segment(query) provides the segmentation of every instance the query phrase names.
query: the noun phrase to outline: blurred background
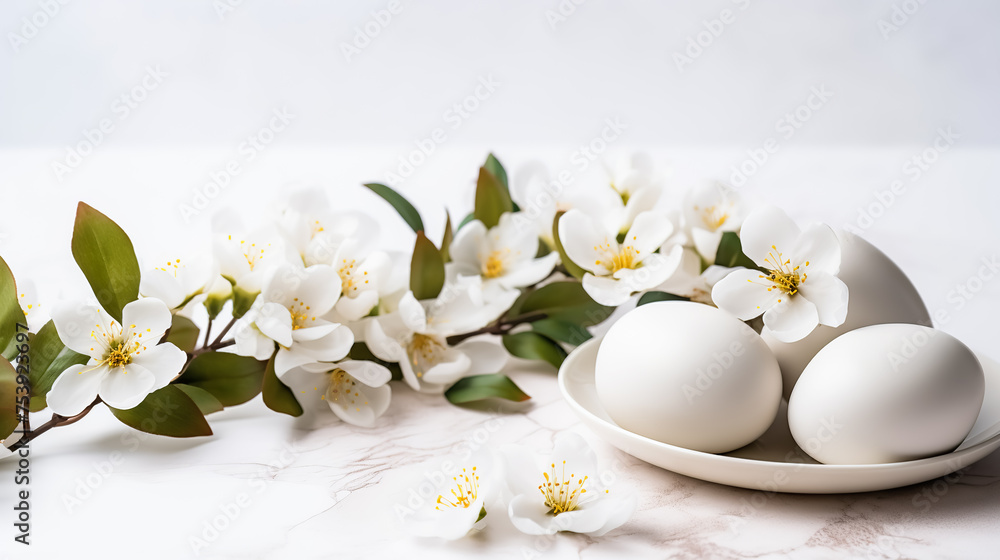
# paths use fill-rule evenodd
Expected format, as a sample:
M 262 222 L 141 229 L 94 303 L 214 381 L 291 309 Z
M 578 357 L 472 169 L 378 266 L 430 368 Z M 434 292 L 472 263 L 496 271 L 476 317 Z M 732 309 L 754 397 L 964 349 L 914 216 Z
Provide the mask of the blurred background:
M 999 192 L 1000 4 L 987 1 L 893 0 L 815 3 L 744 0 L 693 2 L 562 0 L 488 2 L 383 0 L 352 2 L 233 0 L 175 0 L 168 2 L 29 0 L 5 2 L 0 9 L 5 45 L 0 50 L 0 182 L 7 211 L 0 225 L 0 251 L 19 275 L 38 276 L 54 299 L 87 290 L 68 253 L 76 201 L 85 200 L 123 224 L 144 260 L 203 247 L 212 213 L 234 207 L 257 221 L 289 187 L 322 185 L 339 208 L 362 208 L 382 219 L 384 244 L 406 249 L 412 235 L 384 204 L 358 185 L 385 181 L 414 201 L 439 237 L 446 206 L 457 216 L 467 212 L 477 168 L 491 149 L 514 174 L 528 161 L 539 158 L 555 173 L 569 169 L 574 186 L 587 182 L 605 156 L 640 150 L 653 154 L 668 177 L 668 201 L 703 179 L 724 179 L 751 199 L 781 205 L 799 217 L 857 229 L 908 271 L 932 308 L 957 309 L 948 297 L 1000 249 Z M 967 320 L 948 326 L 978 337 L 995 310 L 963 304 Z M 1000 296 L 1000 282 L 986 283 L 980 291 Z
M 589 137 L 602 118 L 613 115 L 628 123 L 631 142 L 681 146 L 755 143 L 771 132 L 776 119 L 805 100 L 812 86 L 824 84 L 834 93 L 829 115 L 796 134 L 796 144 L 847 146 L 926 143 L 937 126 L 950 125 L 961 132 L 964 145 L 994 145 L 1000 138 L 996 123 L 1000 90 L 1000 4 L 991 1 L 859 0 L 820 3 L 785 0 L 721 0 L 685 2 L 581 0 L 443 1 L 381 0 L 352 2 L 233 0 L 176 0 L 168 2 L 26 0 L 4 2 L 0 18 L 8 46 L 0 51 L 4 85 L 0 95 L 0 145 L 57 148 L 77 142 L 81 130 L 112 114 L 110 103 L 142 82 L 148 66 L 162 69 L 166 77 L 109 140 L 117 146 L 227 146 L 238 141 L 278 104 L 298 115 L 294 129 L 280 139 L 283 144 L 351 146 L 409 143 L 442 122 L 441 113 L 473 91 L 480 77 L 490 76 L 498 83 L 495 94 L 455 136 L 460 142 L 487 145 L 536 143 L 559 146 Z M 35 16 L 50 3 L 55 16 Z

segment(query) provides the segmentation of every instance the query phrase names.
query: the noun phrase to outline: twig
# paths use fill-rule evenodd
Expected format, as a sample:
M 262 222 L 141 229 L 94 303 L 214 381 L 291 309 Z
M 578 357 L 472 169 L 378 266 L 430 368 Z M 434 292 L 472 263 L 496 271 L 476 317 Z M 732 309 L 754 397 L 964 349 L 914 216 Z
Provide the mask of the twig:
M 97 398 L 80 413 L 71 417 L 67 417 L 57 414 L 53 414 L 50 420 L 45 423 L 35 430 L 30 430 L 23 435 L 23 437 L 13 444 L 9 449 L 12 452 L 28 445 L 28 443 L 49 430 L 56 427 L 65 426 L 75 423 L 84 417 L 95 407 L 102 402 L 100 398 Z
M 523 324 L 532 322 L 546 318 L 548 314 L 542 313 L 535 313 L 531 314 L 526 314 L 506 321 L 501 319 L 486 327 L 467 333 L 452 336 L 447 338 L 448 345 L 454 345 L 470 338 L 484 334 L 505 335 L 516 326 Z
M 238 319 L 234 316 L 225 326 L 209 347 L 221 347 L 217 345 L 219 345 L 225 336 L 234 325 Z
M 210 335 L 213 323 L 213 318 L 209 317 L 205 331 L 205 336 L 203 346 L 208 346 L 209 344 Z

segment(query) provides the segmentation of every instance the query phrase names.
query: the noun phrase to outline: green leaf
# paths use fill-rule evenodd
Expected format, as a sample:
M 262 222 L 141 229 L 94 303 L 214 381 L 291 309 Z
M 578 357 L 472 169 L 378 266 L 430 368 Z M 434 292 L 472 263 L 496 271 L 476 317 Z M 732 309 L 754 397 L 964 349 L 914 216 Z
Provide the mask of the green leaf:
M 109 407 L 113 415 L 125 424 L 140 431 L 153 434 L 174 437 L 192 437 L 212 435 L 212 430 L 198 406 L 187 394 L 175 385 L 168 385 L 148 395 L 136 408 L 121 410 Z
M 193 352 L 199 339 L 200 331 L 193 321 L 183 316 L 174 314 L 172 321 L 172 325 L 166 341 L 172 343 L 185 352 Z
M 224 409 L 222 403 L 206 390 L 191 385 L 179 384 L 173 384 L 182 391 L 196 404 L 203 415 L 207 415 Z
M 504 168 L 500 162 L 495 156 L 494 154 L 490 153 L 487 157 L 484 167 L 494 176 L 496 177 L 505 188 L 509 189 L 509 183 L 507 174 Z
M 486 517 L 487 513 L 487 512 L 484 505 L 481 509 L 476 521 L 477 523 Z
M 498 224 L 500 217 L 503 213 L 513 211 L 513 204 L 508 191 L 498 178 L 484 166 L 480 170 L 475 198 L 475 205 L 474 216 L 488 228 L 493 228 Z
M 71 246 L 74 258 L 86 277 L 98 301 L 105 311 L 118 321 L 122 322 L 122 310 L 125 305 L 137 299 L 140 280 L 140 271 L 131 241 L 123 230 L 111 219 L 81 201 L 78 206 Z
M 15 280 L 13 274 L 5 261 L 0 257 L 0 349 L 5 349 L 14 337 L 17 331 L 16 325 L 20 323 L 26 325 L 26 318 L 20 306 Z
M 733 232 L 724 232 L 717 251 L 716 259 L 714 264 L 727 267 L 733 267 L 742 266 L 751 269 L 758 269 L 759 267 L 748 257 L 743 253 L 740 239 L 737 233 Z
M 543 319 L 531 323 L 532 330 L 554 340 L 564 342 L 576 346 L 582 344 L 593 337 L 586 328 L 580 325 L 555 319 Z
M 440 252 L 443 260 L 446 263 L 450 261 L 450 246 L 454 237 L 454 233 L 450 217 L 450 213 L 446 209 L 446 223 Z
M 510 188 L 508 176 L 506 171 L 498 159 L 491 153 L 489 153 L 484 166 L 490 173 L 494 175 L 507 191 L 509 197 Z M 512 202 L 512 211 L 517 213 L 520 209 L 516 202 Z
M 535 332 L 523 332 L 519 333 L 504 335 L 502 339 L 503 344 L 510 354 L 524 359 L 546 361 L 558 369 L 567 356 L 567 352 L 554 340 Z
M 285 385 L 277 378 L 274 368 L 274 356 L 268 362 L 264 375 L 262 392 L 265 405 L 273 411 L 297 417 L 303 414 L 303 410 L 290 388 Z
M 433 299 L 439 295 L 445 283 L 445 271 L 444 260 L 441 253 L 432 241 L 431 242 L 421 230 L 417 235 L 411 263 L 410 288 L 417 300 Z
M 461 404 L 493 398 L 499 398 L 517 402 L 521 402 L 531 398 L 525 393 L 511 380 L 504 374 L 485 374 L 462 378 L 444 393 L 448 401 L 454 404 Z
M 19 385 L 17 381 L 18 375 L 13 365 L 5 360 L 0 360 L 0 439 L 4 439 L 13 433 L 21 423 L 18 412 L 18 402 L 21 397 L 27 399 L 27 395 L 19 395 L 17 390 Z M 28 404 L 26 399 L 23 404 Z
M 401 367 L 398 363 L 385 362 L 374 355 L 364 342 L 356 342 L 349 353 L 349 360 L 370 361 L 386 367 L 392 373 L 392 380 L 402 380 L 403 378 Z
M 456 230 L 456 232 L 461 230 L 464 226 L 476 219 L 474 213 L 470 213 L 464 217 Z
M 208 352 L 195 357 L 187 369 L 177 382 L 200 388 L 211 394 L 224 406 L 234 406 L 247 402 L 260 393 L 265 375 L 266 364 L 251 357 L 246 357 L 224 352 Z
M 556 215 L 553 224 L 553 240 L 555 244 L 555 248 L 559 255 L 563 266 L 570 275 L 578 280 L 582 280 L 583 276 L 587 272 L 571 260 L 566 253 L 559 236 L 559 223 L 561 216 L 565 213 L 560 211 Z
M 599 305 L 588 295 L 579 282 L 571 281 L 562 281 L 548 284 L 531 293 L 525 298 L 520 310 L 521 315 L 536 314 L 544 314 L 548 318 L 560 320 L 565 322 L 588 326 L 596 325 L 608 318 L 615 308 Z
M 643 294 L 638 301 L 637 307 L 650 303 L 664 301 L 690 301 L 690 298 L 660 291 L 651 291 Z
M 66 347 L 58 336 L 54 323 L 50 320 L 30 339 L 30 365 L 31 396 L 30 411 L 36 412 L 46 407 L 46 396 L 56 378 L 70 366 L 86 364 L 89 360 L 89 356 L 78 353 Z
M 412 229 L 416 233 L 424 230 L 423 222 L 419 213 L 411 203 L 401 195 L 391 188 L 382 184 L 374 183 L 363 184 L 373 192 L 381 197 L 389 203 Z

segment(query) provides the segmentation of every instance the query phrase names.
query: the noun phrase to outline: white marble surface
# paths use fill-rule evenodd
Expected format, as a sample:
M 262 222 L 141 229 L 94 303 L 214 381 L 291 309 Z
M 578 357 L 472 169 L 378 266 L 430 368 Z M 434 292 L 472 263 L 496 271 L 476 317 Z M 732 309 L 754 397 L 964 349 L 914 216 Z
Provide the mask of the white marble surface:
M 474 554 L 492 558 L 624 558 L 994 558 L 1000 540 L 994 528 L 1000 515 L 1000 454 L 992 455 L 951 480 L 862 495 L 812 496 L 769 494 L 706 483 L 652 467 L 611 448 L 582 427 L 558 394 L 554 372 L 537 365 L 513 364 L 508 373 L 534 398 L 524 405 L 499 411 L 460 409 L 395 383 L 391 410 L 370 431 L 339 424 L 312 431 L 297 430 L 291 419 L 268 412 L 258 400 L 210 417 L 216 436 L 196 441 L 141 437 L 100 408 L 78 424 L 49 432 L 31 445 L 32 547 L 12 544 L 13 467 L 0 463 L 0 556 L 6 558 L 131 557 L 184 558 L 195 555 L 192 543 L 222 511 L 239 511 L 234 521 L 198 553 L 203 558 L 464 558 Z M 908 190 L 864 233 L 908 271 L 931 309 L 949 312 L 943 328 L 997 359 L 995 317 L 1000 308 L 1000 281 L 985 281 L 972 300 L 959 305 L 952 290 L 1000 250 L 997 152 L 958 149 L 943 156 L 921 180 L 912 183 L 901 171 L 905 161 L 924 146 L 888 150 L 782 150 L 743 190 L 751 198 L 777 203 L 804 219 L 822 219 L 837 226 L 851 220 L 896 178 L 905 179 Z M 473 446 L 520 442 L 543 450 L 550 447 L 555 433 L 576 430 L 591 441 L 623 489 L 639 494 L 639 511 L 628 524 L 601 539 L 561 534 L 551 538 L 522 535 L 496 510 L 486 533 L 451 545 L 408 537 L 397 528 L 389 496 L 445 456 Z M 1 225 L 0 251 L 16 272 L 37 278 L 50 297 L 81 294 L 85 287 L 69 256 L 69 234 L 75 201 L 84 199 L 116 218 L 131 234 L 141 254 L 151 256 L 173 244 L 194 244 L 203 234 L 207 213 L 185 228 L 176 208 L 232 152 L 124 152 L 99 152 L 67 183 L 54 183 L 48 165 L 53 152 L 0 152 L 0 174 L 5 194 L 22 208 Z M 212 206 L 263 207 L 289 181 L 316 181 L 330 186 L 346 207 L 366 206 L 385 215 L 385 244 L 409 245 L 406 227 L 356 189 L 359 181 L 377 179 L 395 159 L 396 151 L 275 150 L 240 177 Z M 471 202 L 470 183 L 484 150 L 454 147 L 442 151 L 401 189 L 424 210 L 428 223 L 438 223 L 445 203 L 456 216 Z M 675 189 L 701 176 L 727 176 L 746 148 L 710 151 L 653 149 L 658 160 L 673 164 Z M 537 153 L 555 168 L 568 166 L 568 153 L 499 146 L 498 153 L 513 168 Z M 48 415 L 34 415 L 36 425 Z

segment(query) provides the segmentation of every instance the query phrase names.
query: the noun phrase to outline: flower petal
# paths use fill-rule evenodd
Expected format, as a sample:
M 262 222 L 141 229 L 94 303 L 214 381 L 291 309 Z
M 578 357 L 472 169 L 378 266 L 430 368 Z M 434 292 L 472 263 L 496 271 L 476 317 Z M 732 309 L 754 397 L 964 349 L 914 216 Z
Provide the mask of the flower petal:
M 296 343 L 287 348 L 280 348 L 275 358 L 275 373 L 279 378 L 291 368 L 314 362 L 332 362 L 343 359 L 349 352 L 354 342 L 353 332 L 345 326 L 337 324 L 337 327 L 328 334 L 315 340 L 307 340 Z
M 645 212 L 653 210 L 663 191 L 658 187 L 643 187 L 632 191 L 625 208 L 624 225 L 631 227 L 639 215 Z
M 600 227 L 590 216 L 579 210 L 574 209 L 565 213 L 559 220 L 559 237 L 565 251 L 571 261 L 585 270 L 596 274 L 604 272 L 604 267 L 595 263 L 600 259 L 602 253 L 597 249 L 615 241 L 605 230 Z
M 103 353 L 103 347 L 96 346 L 92 333 L 96 334 L 97 340 L 102 340 L 97 325 L 107 325 L 111 320 L 107 314 L 100 311 L 98 307 L 84 304 L 72 304 L 65 303 L 55 306 L 51 313 L 53 321 L 60 339 L 70 349 L 82 354 L 98 357 Z
M 329 364 L 319 371 L 311 371 L 306 368 L 294 368 L 285 373 L 281 380 L 283 384 L 289 387 L 302 407 L 305 415 L 309 417 L 305 420 L 307 424 L 316 420 L 316 416 L 328 415 L 330 408 L 325 397 L 329 383 Z
M 310 326 L 292 330 L 292 335 L 293 343 L 298 342 L 304 342 L 313 341 L 328 335 L 336 329 L 341 327 L 341 324 L 337 323 L 328 322 L 324 320 L 320 320 Z
M 235 350 L 238 355 L 253 357 L 258 360 L 268 360 L 274 352 L 275 342 L 270 338 L 266 336 L 253 324 L 247 322 L 244 317 L 235 325 Z
M 436 363 L 422 372 L 418 370 L 415 371 L 421 382 L 438 385 L 444 385 L 453 383 L 468 374 L 469 368 L 471 365 L 471 360 L 465 353 L 453 348 L 446 348 L 440 360 Z
M 85 365 L 74 365 L 63 371 L 53 383 L 46 397 L 47 404 L 53 413 L 68 417 L 74 416 L 80 413 L 96 399 L 102 380 L 109 372 L 105 366 Z
M 602 305 L 616 307 L 625 303 L 629 300 L 631 293 L 630 287 L 624 283 L 612 277 L 602 276 L 596 276 L 587 272 L 582 281 L 582 285 L 587 294 L 597 303 Z
M 426 330 L 427 326 L 427 314 L 423 307 L 416 299 L 412 291 L 408 291 L 399 302 L 398 314 L 407 328 L 414 332 L 422 332 Z
M 405 351 L 400 343 L 386 334 L 379 319 L 374 319 L 367 324 L 365 335 L 366 345 L 376 357 L 384 361 L 396 363 L 402 361 L 406 361 Z
M 692 238 L 696 249 L 704 258 L 707 262 L 714 263 L 717 256 L 718 248 L 724 232 L 722 230 L 712 231 L 696 227 L 691 229 Z
M 588 532 L 587 534 L 594 537 L 599 537 L 619 527 L 629 520 L 635 512 L 637 508 L 637 500 L 634 495 L 630 495 L 621 499 L 611 499 L 609 506 L 610 512 L 606 515 L 604 525 L 597 530 Z M 604 499 L 609 500 L 606 496 Z
M 578 509 L 560 514 L 554 517 L 552 524 L 556 530 L 591 535 L 603 534 L 615 528 L 628 520 L 634 510 L 634 497 L 620 499 L 606 495 L 589 500 L 581 505 Z
M 485 245 L 487 229 L 480 220 L 472 220 L 460 229 L 456 234 L 449 249 L 449 253 L 453 262 L 462 265 L 473 267 L 478 271 L 481 266 L 480 255 Z
M 773 287 L 773 284 L 766 280 L 758 270 L 741 269 L 733 271 L 715 285 L 712 290 L 712 299 L 719 308 L 734 315 L 741 320 L 748 320 L 756 317 L 775 306 L 783 293 Z
M 134 355 L 133 363 L 150 371 L 155 376 L 155 382 L 151 392 L 164 387 L 177 377 L 187 360 L 187 354 L 172 343 L 164 343 L 141 351 Z
M 627 233 L 623 244 L 632 246 L 636 251 L 640 261 L 655 251 L 670 237 L 674 230 L 674 225 L 665 214 L 647 211 L 638 214 Z
M 848 287 L 842 280 L 830 274 L 817 272 L 809 274 L 807 279 L 799 286 L 799 294 L 814 304 L 817 310 L 819 322 L 824 325 L 835 327 L 842 325 L 846 319 L 848 311 L 849 291 Z
M 595 452 L 582 436 L 572 432 L 566 432 L 556 438 L 553 449 L 552 456 L 557 464 L 560 460 L 565 461 L 567 466 L 567 472 L 584 473 L 592 473 L 598 471 L 598 464 Z
M 126 305 L 122 310 L 123 330 L 126 336 L 131 332 L 141 333 L 144 339 L 148 339 L 154 342 L 159 340 L 171 325 L 172 315 L 164 302 L 155 298 L 141 298 Z
M 644 291 L 655 287 L 661 284 L 676 273 L 681 264 L 684 252 L 682 246 L 675 246 L 669 254 L 653 254 L 646 257 L 638 269 L 623 269 L 615 273 L 614 277 L 622 280 L 631 292 Z
M 790 343 L 803 339 L 815 329 L 819 322 L 818 312 L 816 306 L 804 297 L 797 296 L 783 297 L 780 302 L 769 309 L 764 315 L 764 325 L 776 338 L 782 342 Z
M 483 292 L 477 302 L 474 296 L 479 283 L 470 282 L 458 284 L 446 285 L 437 299 L 428 303 L 426 327 L 422 332 L 431 332 L 443 336 L 473 331 L 485 326 L 507 311 L 519 295 L 519 291 L 490 289 Z
M 260 309 L 255 319 L 254 323 L 261 333 L 273 340 L 283 347 L 289 347 L 293 344 L 292 331 L 292 319 L 291 314 L 287 308 L 280 304 L 276 303 L 265 303 Z
M 787 257 L 797 247 L 801 233 L 800 229 L 784 211 L 772 206 L 767 206 L 755 210 L 746 218 L 740 234 L 743 252 L 758 265 L 770 269 L 776 268 L 774 264 L 768 263 L 769 258 L 775 247 Z
M 373 387 L 356 382 L 352 387 L 355 393 L 344 396 L 340 394 L 333 395 L 329 391 L 326 396 L 326 400 L 331 410 L 342 420 L 353 425 L 364 427 L 371 427 L 375 425 L 375 420 L 387 410 L 391 397 L 391 388 L 387 385 Z
M 802 267 L 802 272 L 812 275 L 818 273 L 824 273 L 835 275 L 839 273 L 841 262 L 841 248 L 840 243 L 834 231 L 828 225 L 816 223 L 808 226 L 804 229 L 798 241 L 797 245 L 789 256 L 792 263 Z
M 311 307 L 310 312 L 314 315 L 324 315 L 332 309 L 341 295 L 342 285 L 342 280 L 335 267 L 324 265 L 316 265 L 308 268 L 305 275 L 296 291 L 299 301 L 304 302 L 306 306 Z
M 122 367 L 109 368 L 109 372 L 100 383 L 99 394 L 101 399 L 110 407 L 122 410 L 130 409 L 140 404 L 153 389 L 156 382 L 156 376 L 149 370 L 137 364 L 133 363 Z
M 508 513 L 511 521 L 518 530 L 524 533 L 534 535 L 542 535 L 555 534 L 559 530 L 554 524 L 556 517 L 549 514 L 549 508 L 545 506 L 543 498 L 539 495 L 536 488 L 534 494 L 517 494 L 509 502 Z
M 373 362 L 357 360 L 347 360 L 335 365 L 345 371 L 358 381 L 370 387 L 379 387 L 389 382 L 392 376 L 391 372 L 385 367 Z
M 498 344 L 485 340 L 467 340 L 454 347 L 470 358 L 470 364 L 466 375 L 473 375 L 493 373 L 497 373 L 504 367 L 508 360 L 508 354 L 503 347 Z
M 502 285 L 507 288 L 519 288 L 529 286 L 537 283 L 549 276 L 555 266 L 558 259 L 558 253 L 553 252 L 543 257 L 516 264 L 517 268 L 503 275 L 499 280 Z
M 378 303 L 378 292 L 375 290 L 364 290 L 358 292 L 356 296 L 352 297 L 341 297 L 335 306 L 336 311 L 348 321 L 357 321 L 368 315 L 371 311 Z
M 171 273 L 159 268 L 154 268 L 143 272 L 141 276 L 140 287 L 140 294 L 146 297 L 156 298 L 162 301 L 171 309 L 175 308 L 183 302 L 186 296 L 183 288 L 177 278 Z
M 538 252 L 539 240 L 537 232 L 530 228 L 522 226 L 527 220 L 522 212 L 512 213 L 508 212 L 501 215 L 498 225 L 487 233 L 492 250 L 509 251 L 513 262 L 522 262 L 532 260 Z

